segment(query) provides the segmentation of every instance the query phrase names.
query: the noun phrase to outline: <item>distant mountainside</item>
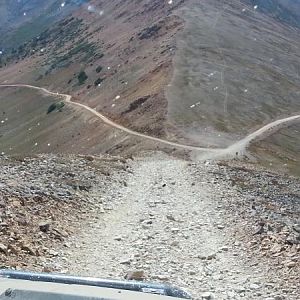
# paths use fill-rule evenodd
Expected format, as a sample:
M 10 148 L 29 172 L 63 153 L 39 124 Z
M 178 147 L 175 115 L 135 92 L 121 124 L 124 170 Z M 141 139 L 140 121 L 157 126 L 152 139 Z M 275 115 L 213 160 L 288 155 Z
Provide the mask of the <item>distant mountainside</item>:
M 39 34 L 51 26 L 55 22 L 66 16 L 75 8 L 87 1 L 85 0 L 68 0 L 64 1 L 60 0 L 0 0 L 0 34 L 2 38 L 0 42 L 0 48 L 5 49 L 18 46 Z
M 300 111 L 299 94 L 299 46 L 299 0 L 234 0 L 212 0 L 208 1 L 190 0 L 99 0 L 81 1 L 28 0 L 15 10 L 15 20 L 7 17 L 6 22 L 15 28 L 3 31 L 0 42 L 0 49 L 8 49 L 0 57 L 0 83 L 24 83 L 46 87 L 50 90 L 73 95 L 73 100 L 87 104 L 118 124 L 139 132 L 173 141 L 205 147 L 226 147 L 272 121 L 290 116 Z M 4 152 L 30 149 L 15 141 L 15 128 L 23 127 L 27 130 L 21 132 L 28 140 L 28 145 L 37 151 L 36 143 L 49 149 L 43 139 L 49 133 L 49 122 L 35 121 L 46 126 L 34 132 L 25 127 L 28 115 L 48 120 L 53 116 L 57 117 L 53 131 L 57 140 L 65 141 L 65 116 L 61 112 L 45 115 L 51 99 L 43 109 L 32 115 L 33 111 L 23 110 L 23 116 L 15 119 L 13 102 L 4 99 L 0 107 L 6 114 L 2 128 L 6 136 L 0 140 Z M 262 145 L 263 149 L 250 151 L 270 165 L 300 170 L 299 125 L 295 126 L 276 134 Z M 110 151 L 116 149 L 121 152 L 135 146 L 135 142 L 123 133 L 115 134 L 111 128 L 97 127 L 81 132 L 78 119 L 73 118 L 71 138 L 67 142 L 78 141 L 78 135 L 96 146 L 95 151 Z M 69 144 L 63 151 L 82 151 L 83 140 L 71 149 Z M 26 22 L 19 13 L 28 9 Z M 3 12 L 9 8 L 2 3 Z
M 167 135 L 166 126 L 167 101 L 164 90 L 172 78 L 172 63 L 176 48 L 176 34 L 183 29 L 183 21 L 179 16 L 178 9 L 184 4 L 185 0 L 177 0 L 173 2 L 158 0 L 117 0 L 105 1 L 93 0 L 86 3 L 82 1 L 69 3 L 70 13 L 56 22 L 42 20 L 49 17 L 44 10 L 36 17 L 19 27 L 0 41 L 0 45 L 11 45 L 0 58 L 0 83 L 8 82 L 30 83 L 34 85 L 47 87 L 51 90 L 72 94 L 73 100 L 88 104 L 113 120 L 127 127 L 155 136 L 163 136 Z M 13 119 L 15 109 L 14 103 L 5 96 L 0 101 L 0 113 L 5 112 L 8 127 L 0 126 L 0 142 L 2 151 L 8 153 L 27 152 L 37 142 L 39 147 L 45 144 L 47 150 L 57 150 L 66 140 L 70 144 L 60 151 L 82 151 L 82 145 L 87 143 L 87 139 L 95 145 L 89 145 L 88 151 L 112 151 L 132 147 L 137 148 L 136 139 L 128 138 L 128 135 L 117 132 L 99 122 L 99 128 L 95 127 L 94 119 L 90 121 L 90 128 L 84 132 L 80 132 L 82 127 L 78 117 L 66 116 L 56 111 L 50 114 L 45 114 L 51 103 L 51 98 L 48 103 L 37 96 L 37 100 L 29 111 L 20 110 L 24 119 Z M 51 142 L 49 148 L 42 138 L 49 139 L 49 124 L 42 120 L 50 120 L 51 116 L 59 118 L 50 127 L 57 143 Z M 17 140 L 28 141 L 17 145 L 15 128 L 19 128 L 18 123 L 26 130 L 19 131 L 22 137 Z M 40 124 L 35 134 L 24 125 L 32 119 L 33 124 Z M 25 90 L 17 100 L 23 108 Z M 65 119 L 70 120 L 70 131 L 65 125 Z M 46 103 L 44 109 L 40 110 L 39 102 Z M 45 25 L 49 27 L 41 32 L 40 28 Z M 46 149 L 35 146 L 34 151 Z M 53 2 L 52 7 L 57 8 L 57 2 Z M 79 145 L 78 141 L 79 135 L 83 140 Z M 83 111 L 83 119 L 85 123 L 87 119 Z M 41 21 L 42 26 L 36 25 Z M 29 95 L 29 99 L 36 98 Z
M 257 5 L 257 9 L 274 17 L 279 20 L 289 24 L 290 25 L 300 27 L 300 0 L 245 0 L 243 1 L 254 6 Z
M 1 30 L 4 32 L 5 26 L 11 27 L 15 27 L 21 24 L 26 22 L 32 18 L 38 16 L 42 11 L 46 9 L 54 3 L 58 1 L 56 0 L 0 0 L 0 17 L 1 15 L 0 22 Z

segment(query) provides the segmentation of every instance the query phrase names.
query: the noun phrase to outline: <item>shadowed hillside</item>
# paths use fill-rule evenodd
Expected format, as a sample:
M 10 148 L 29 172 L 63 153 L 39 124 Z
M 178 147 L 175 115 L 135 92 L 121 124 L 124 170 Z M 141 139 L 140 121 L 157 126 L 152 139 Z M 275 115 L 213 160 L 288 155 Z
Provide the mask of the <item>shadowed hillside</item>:
M 45 30 L 53 25 L 57 21 L 65 17 L 73 11 L 79 8 L 81 4 L 85 3 L 87 0 L 68 0 L 64 1 L 58 0 L 2 0 L 0 3 L 0 33 L 2 37 L 0 43 L 0 50 L 8 51 L 13 47 L 18 47 L 27 41 L 37 36 Z
M 257 5 L 258 10 L 267 14 L 275 18 L 276 19 L 292 26 L 296 26 L 300 28 L 300 0 L 244 0 L 244 2 L 252 5 L 253 6 Z

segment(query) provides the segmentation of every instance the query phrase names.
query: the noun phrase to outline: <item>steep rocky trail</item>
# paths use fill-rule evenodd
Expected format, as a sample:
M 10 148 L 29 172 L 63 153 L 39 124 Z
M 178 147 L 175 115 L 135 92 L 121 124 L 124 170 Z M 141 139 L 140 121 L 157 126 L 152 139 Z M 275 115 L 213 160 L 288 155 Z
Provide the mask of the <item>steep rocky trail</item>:
M 172 283 L 187 290 L 197 299 L 258 299 L 267 300 L 299 299 L 298 283 L 300 267 L 299 179 L 268 172 L 243 163 L 233 161 L 229 164 L 193 163 L 156 152 L 131 159 L 108 156 L 74 156 L 40 155 L 32 157 L 9 157 L 0 155 L 1 174 L 0 179 L 0 267 L 20 270 L 44 272 L 54 272 L 111 278 L 144 280 Z
M 233 231 L 241 224 L 236 224 L 226 215 L 224 207 L 226 197 L 232 198 L 237 197 L 231 188 L 217 181 L 210 171 L 217 167 L 209 165 L 194 165 L 187 162 L 156 154 L 155 156 L 135 160 L 132 165 L 132 170 L 122 188 L 112 186 L 104 197 L 106 202 L 112 202 L 111 208 L 86 225 L 81 233 L 70 241 L 70 248 L 62 251 L 57 262 L 67 272 L 80 275 L 113 278 L 141 279 L 171 283 L 186 289 L 197 299 L 285 299 L 278 298 L 281 292 L 279 286 L 269 283 L 270 279 L 266 268 L 256 264 L 246 252 L 244 244 L 233 238 Z

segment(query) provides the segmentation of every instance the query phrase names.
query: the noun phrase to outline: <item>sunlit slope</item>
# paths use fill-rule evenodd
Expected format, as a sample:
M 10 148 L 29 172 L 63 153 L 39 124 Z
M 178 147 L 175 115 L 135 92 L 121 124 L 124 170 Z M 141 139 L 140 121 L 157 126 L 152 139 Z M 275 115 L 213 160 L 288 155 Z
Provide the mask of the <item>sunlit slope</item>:
M 132 141 L 125 136 L 105 125 L 90 114 L 78 109 L 66 105 L 59 111 L 57 109 L 48 114 L 49 106 L 55 103 L 60 103 L 61 99 L 55 97 L 44 95 L 39 92 L 24 88 L 1 88 L 0 93 L 0 153 L 5 154 L 28 154 L 49 152 L 62 153 L 83 153 L 81 154 L 108 152 L 116 153 L 114 148 L 117 143 L 121 150 L 124 144 L 139 144 L 136 140 Z
M 249 150 L 253 153 L 260 163 L 270 168 L 279 170 L 285 172 L 289 172 L 295 175 L 300 176 L 300 155 L 299 157 L 300 149 L 299 135 L 300 133 L 300 124 L 299 124 L 289 127 L 291 128 L 282 129 L 277 133 L 272 136 L 267 138 L 259 143 L 254 144 Z
M 193 4 L 193 9 L 187 9 L 184 15 L 187 22 L 187 27 L 178 42 L 179 49 L 175 64 L 175 75 L 171 86 L 168 91 L 169 101 L 169 118 L 189 134 L 205 138 L 208 131 L 219 143 L 226 143 L 222 137 L 228 137 L 228 143 L 237 136 L 241 136 L 274 119 L 292 114 L 300 110 L 299 95 L 299 83 L 300 41 L 295 32 L 289 30 L 260 13 L 250 10 L 243 11 L 244 6 L 231 4 L 220 5 L 220 1 L 213 1 L 214 5 L 203 3 Z
M 117 123 L 137 131 L 154 136 L 177 140 L 176 131 L 167 130 L 166 115 L 167 101 L 165 95 L 165 89 L 172 77 L 172 61 L 175 54 L 176 33 L 183 29 L 183 20 L 175 14 L 184 1 L 171 3 L 159 0 L 145 0 L 137 2 L 130 0 L 115 0 L 113 1 L 89 1 L 89 5 L 82 5 L 70 15 L 28 41 L 2 58 L 2 68 L 0 68 L 0 83 L 26 83 L 46 87 L 52 90 L 70 94 L 77 98 L 80 102 L 89 104 Z M 13 39 L 14 32 L 9 39 Z
M 168 90 L 168 117 L 170 121 L 185 131 L 186 135 L 194 139 L 195 144 L 205 146 L 212 145 L 222 147 L 228 145 L 274 120 L 298 114 L 300 110 L 300 82 L 299 78 L 300 68 L 300 31 L 296 28 L 291 28 L 260 12 L 253 7 L 230 1 L 195 2 L 183 12 L 186 23 L 185 31 L 178 40 L 178 50 L 175 62 L 175 70 L 172 83 Z M 291 159 L 299 159 L 299 135 L 291 134 L 292 138 L 287 143 L 289 129 L 285 129 L 288 135 L 284 138 L 278 135 L 268 139 L 264 144 L 277 149 L 268 154 L 268 158 L 286 154 Z

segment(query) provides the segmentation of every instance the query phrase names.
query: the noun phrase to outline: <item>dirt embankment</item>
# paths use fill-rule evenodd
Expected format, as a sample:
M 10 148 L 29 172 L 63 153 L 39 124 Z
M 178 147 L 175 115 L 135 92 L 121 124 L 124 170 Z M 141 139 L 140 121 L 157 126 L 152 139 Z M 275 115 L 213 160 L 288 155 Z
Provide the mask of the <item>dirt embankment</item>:
M 0 248 L 0 267 L 50 272 L 58 270 L 53 265 L 53 258 L 58 255 L 57 249 L 61 247 L 70 247 L 67 241 L 70 236 L 76 236 L 81 228 L 81 224 L 86 223 L 94 215 L 104 213 L 111 205 L 103 196 L 107 185 L 117 181 L 122 185 L 122 180 L 111 177 L 114 172 L 124 174 L 128 168 L 125 160 L 117 157 L 104 156 L 96 158 L 89 156 L 72 156 L 40 155 L 32 157 L 19 156 L 14 158 L 0 157 L 0 231 L 1 235 Z

